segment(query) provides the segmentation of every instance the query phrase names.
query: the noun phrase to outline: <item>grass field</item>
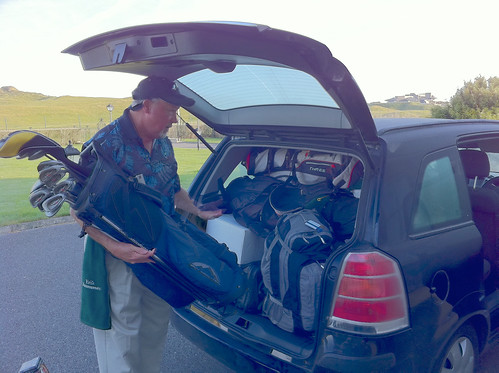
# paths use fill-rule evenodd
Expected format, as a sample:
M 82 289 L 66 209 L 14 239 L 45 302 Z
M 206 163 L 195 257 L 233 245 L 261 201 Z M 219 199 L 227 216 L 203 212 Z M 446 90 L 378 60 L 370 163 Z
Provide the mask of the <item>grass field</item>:
M 65 96 L 59 97 L 47 96 L 40 93 L 21 92 L 12 87 L 0 87 L 0 139 L 15 130 L 34 130 L 45 134 L 64 146 L 71 140 L 74 144 L 78 144 L 92 136 L 95 131 L 109 122 L 112 117 L 117 118 L 130 103 L 131 98 L 97 98 Z M 28 201 L 28 196 L 32 186 L 37 179 L 36 167 L 39 162 L 32 160 L 0 159 L 0 226 L 46 218 L 42 212 L 32 208 Z M 179 165 L 179 174 L 184 188 L 189 185 L 209 153 L 207 149 L 186 149 L 176 148 L 176 154 Z M 429 105 L 407 104 L 374 104 L 369 106 L 373 117 L 429 117 L 431 113 Z M 206 134 L 203 124 L 182 108 L 180 114 L 184 120 L 200 128 L 205 136 Z M 183 135 L 180 131 L 181 125 L 170 131 L 170 136 L 185 139 L 192 134 Z M 69 210 L 66 204 L 57 216 L 67 215 Z M 112 114 L 106 109 L 109 104 L 113 105 Z
M 0 226 L 2 226 L 37 220 L 46 219 L 44 213 L 37 209 L 32 208 L 28 200 L 28 197 L 32 186 L 38 178 L 38 174 L 36 168 L 39 162 L 44 159 L 32 161 L 24 159 L 0 159 Z M 182 187 L 187 188 L 190 184 L 201 166 L 209 155 L 209 150 L 202 148 L 200 150 L 192 149 L 176 148 L 175 152 L 179 168 L 179 173 Z M 66 203 L 56 216 L 63 216 L 69 214 L 69 206 Z
M 431 117 L 431 105 L 412 103 L 391 103 L 389 104 L 373 104 L 369 105 L 370 110 L 371 114 L 374 118 L 392 118 L 415 117 L 424 118 Z
M 57 97 L 44 95 L 39 93 L 22 92 L 10 87 L 1 87 L 0 92 L 0 130 L 9 132 L 21 129 L 35 131 L 45 129 L 86 129 L 94 131 L 120 116 L 131 103 L 131 97 L 125 98 L 82 97 L 66 96 Z M 184 110 L 180 108 L 180 114 L 183 119 L 196 127 L 197 119 Z M 108 104 L 113 106 L 112 112 L 107 111 Z

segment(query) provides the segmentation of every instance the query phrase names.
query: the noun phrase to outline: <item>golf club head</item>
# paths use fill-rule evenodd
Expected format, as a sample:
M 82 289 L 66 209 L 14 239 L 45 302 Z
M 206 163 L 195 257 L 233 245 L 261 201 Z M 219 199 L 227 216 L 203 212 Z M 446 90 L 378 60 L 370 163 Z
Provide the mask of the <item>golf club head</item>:
M 82 185 L 72 178 L 67 179 L 70 180 L 74 181 L 74 184 L 70 188 L 65 191 L 66 201 L 72 208 L 77 201 L 80 193 L 82 189 Z
M 42 204 L 46 199 L 51 197 L 53 194 L 52 190 L 45 185 L 40 185 L 42 186 L 38 186 L 30 193 L 29 197 L 29 201 L 33 208 L 38 208 L 43 211 Z M 38 182 L 36 182 L 34 187 L 36 186 Z
M 45 187 L 47 186 L 38 179 L 33 185 L 30 191 L 30 193 L 34 192 L 34 191 L 43 187 Z
M 48 154 L 58 159 L 66 159 L 63 148 L 55 141 L 34 131 L 23 130 L 10 133 L 6 138 L 0 140 L 0 157 L 5 158 L 15 157 L 22 158 L 36 159 Z
M 44 168 L 39 172 L 39 178 L 41 182 L 45 184 L 49 187 L 53 187 L 65 176 L 68 171 L 62 163 Z
M 19 152 L 19 153 L 17 157 L 19 159 L 28 158 L 28 160 L 35 160 L 40 158 L 46 155 L 45 151 L 43 150 L 24 149 Z
M 47 217 L 51 217 L 55 215 L 60 209 L 65 201 L 66 198 L 64 194 L 56 194 L 44 200 L 42 204 L 42 208 L 44 212 Z
M 37 167 L 37 171 L 39 172 L 46 168 L 53 166 L 57 166 L 58 165 L 63 166 L 63 163 L 57 160 L 49 159 L 51 160 L 46 160 L 39 163 Z
M 55 195 L 58 194 L 65 194 L 69 191 L 75 186 L 76 182 L 74 179 L 70 178 L 67 179 L 62 181 L 56 184 L 53 188 L 53 192 Z

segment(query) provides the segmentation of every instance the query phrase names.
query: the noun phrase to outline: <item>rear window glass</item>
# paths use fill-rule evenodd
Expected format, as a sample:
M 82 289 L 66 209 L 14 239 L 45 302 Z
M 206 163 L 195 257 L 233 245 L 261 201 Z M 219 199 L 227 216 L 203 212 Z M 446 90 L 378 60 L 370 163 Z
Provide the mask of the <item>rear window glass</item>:
M 413 221 L 413 230 L 417 232 L 438 228 L 448 223 L 454 222 L 462 218 L 463 212 L 460 200 L 454 172 L 452 166 L 451 161 L 449 157 L 444 157 L 432 161 L 427 164 L 423 174 L 419 196 L 417 200 L 416 211 Z
M 337 104 L 318 82 L 315 78 L 301 71 L 283 67 L 252 65 L 238 65 L 232 72 L 224 73 L 216 73 L 208 69 L 195 72 L 178 79 L 183 84 L 198 94 L 216 108 L 222 110 L 262 105 L 290 104 L 311 105 L 338 108 Z

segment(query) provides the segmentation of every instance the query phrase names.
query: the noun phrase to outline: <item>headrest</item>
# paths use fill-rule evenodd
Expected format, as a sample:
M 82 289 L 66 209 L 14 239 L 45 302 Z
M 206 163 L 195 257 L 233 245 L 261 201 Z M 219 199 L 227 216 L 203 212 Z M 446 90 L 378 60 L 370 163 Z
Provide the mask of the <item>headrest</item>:
M 460 154 L 462 161 L 466 177 L 470 179 L 474 179 L 475 177 L 482 178 L 489 176 L 490 172 L 490 166 L 488 157 L 486 153 L 478 150 L 466 149 L 464 150 L 460 150 Z

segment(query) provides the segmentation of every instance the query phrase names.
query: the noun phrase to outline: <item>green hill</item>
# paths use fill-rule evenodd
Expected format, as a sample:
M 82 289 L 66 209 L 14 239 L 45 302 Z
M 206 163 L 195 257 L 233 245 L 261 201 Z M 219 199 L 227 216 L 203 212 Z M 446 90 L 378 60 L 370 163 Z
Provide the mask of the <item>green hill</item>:
M 427 104 L 413 103 L 370 103 L 369 106 L 371 114 L 374 118 L 390 118 L 413 117 L 431 117 L 431 109 L 432 105 Z
M 96 98 L 65 96 L 60 97 L 48 96 L 38 93 L 21 92 L 13 87 L 1 87 L 0 92 L 0 128 L 14 130 L 20 129 L 65 128 L 80 128 L 85 126 L 96 127 L 100 122 L 109 123 L 110 115 L 106 105 L 112 104 L 114 108 L 112 113 L 115 117 L 121 115 L 122 111 L 130 104 L 131 98 Z
M 39 93 L 22 92 L 13 87 L 1 87 L 0 92 L 0 128 L 2 132 L 23 129 L 41 130 L 46 129 L 87 129 L 91 131 L 96 130 L 110 121 L 110 114 L 106 107 L 110 104 L 114 107 L 112 114 L 114 118 L 118 117 L 131 102 L 131 98 L 109 98 L 99 97 L 95 98 L 68 96 L 57 97 L 49 96 Z M 411 103 L 373 103 L 369 105 L 373 117 L 431 117 L 430 105 Z M 193 123 L 197 120 L 185 112 L 181 114 L 184 119 Z
M 64 96 L 60 97 L 50 96 L 38 93 L 22 92 L 11 86 L 0 87 L 0 138 L 5 137 L 8 133 L 18 130 L 33 130 L 48 136 L 63 145 L 67 145 L 70 141 L 74 144 L 79 144 L 88 139 L 99 129 L 109 123 L 111 118 L 116 119 L 131 102 L 131 97 L 125 98 L 86 97 Z M 181 109 L 181 115 L 183 119 L 196 125 L 196 118 Z M 110 104 L 114 107 L 111 114 L 107 108 Z

